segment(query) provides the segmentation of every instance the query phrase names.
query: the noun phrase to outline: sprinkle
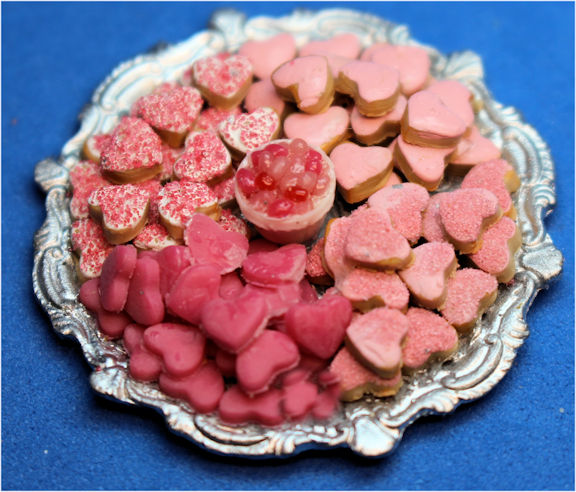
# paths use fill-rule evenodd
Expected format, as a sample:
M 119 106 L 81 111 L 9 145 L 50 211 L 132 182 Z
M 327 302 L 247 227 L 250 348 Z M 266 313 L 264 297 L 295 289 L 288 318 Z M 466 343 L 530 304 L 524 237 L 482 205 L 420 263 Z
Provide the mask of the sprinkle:
M 140 249 L 158 251 L 170 246 L 179 244 L 180 243 L 171 237 L 165 227 L 158 223 L 153 223 L 145 226 L 143 230 L 138 234 L 134 240 L 134 246 Z

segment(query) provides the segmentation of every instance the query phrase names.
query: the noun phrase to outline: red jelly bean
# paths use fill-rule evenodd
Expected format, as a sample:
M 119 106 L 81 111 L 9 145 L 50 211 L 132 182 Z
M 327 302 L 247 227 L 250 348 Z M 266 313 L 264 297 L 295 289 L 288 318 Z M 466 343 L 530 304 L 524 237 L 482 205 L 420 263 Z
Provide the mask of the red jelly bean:
M 253 172 L 248 169 L 244 168 L 237 171 L 235 177 L 236 181 L 239 187 L 243 194 L 249 197 L 253 194 L 259 190 L 255 182 L 255 176 Z
M 265 151 L 270 153 L 273 157 L 282 156 L 287 156 L 288 152 L 287 148 L 280 144 L 276 144 L 272 143 L 265 147 Z
M 285 192 L 285 196 L 292 201 L 297 202 L 301 202 L 306 201 L 309 195 L 308 191 L 304 189 L 297 186 L 292 186 L 287 188 Z
M 316 174 L 320 174 L 322 170 L 322 163 L 323 159 L 320 153 L 316 151 L 311 149 L 306 153 L 304 158 L 306 171 L 310 171 Z
M 272 217 L 284 217 L 290 214 L 294 207 L 294 202 L 285 198 L 281 198 L 274 201 L 269 205 L 267 210 L 268 214 Z
M 258 189 L 265 190 L 269 190 L 274 189 L 275 185 L 274 179 L 269 174 L 261 172 L 257 175 L 255 179 L 255 185 Z

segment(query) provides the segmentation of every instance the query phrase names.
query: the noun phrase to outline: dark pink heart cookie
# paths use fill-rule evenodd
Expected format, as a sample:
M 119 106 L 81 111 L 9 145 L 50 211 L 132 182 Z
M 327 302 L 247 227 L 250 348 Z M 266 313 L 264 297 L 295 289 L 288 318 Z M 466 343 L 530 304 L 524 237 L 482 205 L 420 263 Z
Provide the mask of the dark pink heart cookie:
M 280 406 L 282 395 L 281 390 L 274 388 L 255 396 L 250 396 L 243 392 L 239 385 L 234 385 L 225 392 L 220 401 L 218 410 L 220 417 L 224 422 L 232 424 L 243 424 L 254 422 L 271 426 L 281 424 L 284 420 Z
M 129 324 L 124 331 L 123 338 L 123 343 L 126 350 L 130 356 L 128 368 L 131 376 L 136 380 L 147 382 L 156 381 L 162 372 L 162 359 L 157 355 L 145 347 L 143 338 L 146 327 L 135 324 Z
M 132 245 L 120 245 L 115 247 L 106 260 L 103 265 L 100 280 L 100 290 L 102 307 L 108 311 L 119 312 L 123 310 L 127 299 L 130 282 L 136 266 L 137 256 L 137 249 Z
M 135 322 L 148 326 L 161 322 L 164 318 L 165 311 L 164 300 L 160 291 L 160 267 L 158 263 L 154 258 L 147 257 L 137 259 L 134 269 L 127 295 L 125 310 Z
M 242 265 L 242 274 L 245 280 L 254 285 L 268 287 L 272 287 L 290 283 L 298 283 L 304 276 L 305 271 L 307 254 L 304 246 L 299 244 L 290 244 L 269 252 L 264 252 L 252 254 L 246 257 Z

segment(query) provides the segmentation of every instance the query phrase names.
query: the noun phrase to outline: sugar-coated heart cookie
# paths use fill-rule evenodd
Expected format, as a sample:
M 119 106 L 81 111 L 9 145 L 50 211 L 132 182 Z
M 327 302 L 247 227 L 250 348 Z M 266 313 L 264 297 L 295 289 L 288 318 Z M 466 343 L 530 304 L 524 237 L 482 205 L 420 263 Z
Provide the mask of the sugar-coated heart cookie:
M 220 217 L 217 223 L 224 231 L 235 232 L 240 234 L 249 239 L 251 235 L 251 231 L 246 221 L 234 214 L 228 209 L 223 209 L 221 213 Z
M 109 145 L 112 140 L 112 135 L 107 133 L 103 133 L 89 136 L 84 143 L 82 150 L 83 154 L 85 158 L 98 164 L 100 163 L 101 153 L 104 148 Z
M 473 125 L 468 134 L 461 138 L 452 156 L 450 157 L 447 172 L 454 175 L 463 176 L 476 165 L 480 163 L 497 159 L 501 156 L 501 150 L 490 140 L 482 135 L 476 125 Z
M 247 57 L 238 54 L 220 53 L 220 54 L 203 58 L 193 62 L 193 80 L 194 84 L 211 106 L 221 109 L 229 110 L 241 103 L 252 81 L 253 75 L 252 65 Z
M 269 107 L 275 110 L 280 118 L 284 117 L 288 107 L 286 102 L 279 96 L 274 85 L 269 77 L 252 84 L 244 100 L 244 108 L 250 113 L 261 107 Z
M 326 40 L 314 40 L 309 42 L 300 48 L 299 55 L 302 56 L 315 55 L 325 53 L 329 53 L 353 59 L 357 58 L 359 56 L 361 49 L 360 41 L 356 35 L 352 33 L 343 33 Z
M 522 239 L 520 231 L 515 222 L 508 217 L 503 217 L 498 221 L 486 229 L 483 235 L 481 248 L 475 253 L 469 256 L 476 266 L 486 272 L 496 276 L 499 282 L 507 283 L 514 277 L 515 271 L 514 253 L 521 247 Z
M 392 155 L 387 148 L 378 146 L 370 147 L 362 147 L 349 141 L 335 147 L 329 155 L 334 165 L 338 190 L 348 203 L 357 203 L 367 198 L 384 185 L 392 170 Z
M 414 263 L 398 273 L 416 300 L 420 305 L 430 309 L 436 309 L 443 305 L 447 294 L 447 281 L 454 273 L 458 265 L 453 246 L 449 243 L 443 242 L 427 242 L 413 249 Z
M 204 360 L 206 340 L 204 336 L 196 327 L 179 323 L 160 323 L 149 327 L 145 330 L 143 338 L 146 348 L 160 356 L 162 359 L 165 372 L 174 377 L 183 377 L 191 374 L 198 369 Z
M 276 138 L 280 131 L 281 125 L 279 117 L 275 110 L 269 107 L 261 107 L 248 114 L 242 114 L 236 117 L 232 117 L 222 122 L 219 127 L 219 133 L 222 139 L 229 149 L 233 157 L 237 160 L 242 159 L 245 154 Z
M 472 103 L 472 93 L 459 81 L 451 79 L 436 81 L 430 84 L 427 89 L 440 97 L 443 103 L 453 111 L 464 123 L 467 129 L 472 127 L 475 118 Z
M 79 161 L 70 171 L 69 177 L 72 190 L 72 198 L 70 204 L 70 211 L 74 219 L 87 218 L 89 215 L 88 198 L 94 190 L 110 184 L 101 174 L 99 165 L 92 161 Z
M 302 112 L 313 114 L 323 112 L 330 106 L 334 97 L 334 82 L 330 68 L 325 57 L 314 55 L 295 58 L 282 64 L 272 73 L 271 79 L 279 95 L 286 101 L 294 102 Z
M 103 176 L 113 183 L 120 184 L 140 182 L 150 179 L 162 172 L 162 162 L 163 158 L 162 147 L 162 140 L 143 119 L 125 116 L 120 121 L 111 134 L 111 142 L 102 150 L 100 162 Z
M 311 115 L 300 113 L 292 113 L 284 120 L 284 132 L 286 137 L 292 139 L 300 138 L 306 141 L 309 145 L 319 147 L 328 154 L 336 145 L 347 137 L 349 133 L 349 115 L 347 110 L 339 106 L 332 106 L 325 113 Z
M 302 290 L 300 286 L 300 282 L 292 282 L 281 285 L 266 287 L 258 286 L 251 284 L 247 284 L 245 288 L 246 292 L 251 292 L 263 297 L 266 302 L 268 310 L 267 313 L 270 318 L 278 318 L 283 316 L 292 305 L 301 302 L 302 298 Z
M 129 285 L 125 306 L 125 310 L 135 322 L 147 326 L 159 323 L 164 319 L 165 309 L 163 296 L 160 291 L 160 267 L 158 263 L 155 259 L 148 257 L 142 257 L 137 259 Z
M 426 309 L 418 308 L 410 308 L 406 314 L 408 321 L 408 331 L 402 351 L 403 369 L 408 372 L 421 368 L 432 358 L 436 358 L 443 359 L 451 355 L 458 348 L 458 335 L 456 331 L 445 319 L 433 312 Z
M 412 244 L 416 243 L 420 238 L 422 234 L 422 215 L 428 206 L 429 198 L 429 194 L 425 188 L 415 183 L 402 183 L 397 185 L 385 187 L 373 194 L 368 200 L 368 204 L 371 208 L 375 208 L 387 212 L 391 220 L 393 227 L 405 237 Z
M 431 196 L 426 209 L 423 214 L 422 223 L 422 235 L 428 242 L 449 242 L 448 238 L 444 230 L 440 216 L 440 202 L 444 193 L 436 193 Z
M 129 374 L 138 381 L 149 382 L 156 381 L 159 377 L 162 371 L 162 358 L 147 348 L 144 343 L 144 334 L 146 327 L 133 323 L 126 326 L 123 335 L 123 344 L 130 357 L 128 363 Z
M 305 271 L 308 279 L 314 284 L 321 285 L 331 285 L 331 278 L 326 271 L 323 264 L 324 238 L 320 238 L 313 246 L 307 254 L 306 267 Z
M 100 280 L 100 287 L 101 303 L 103 308 L 109 311 L 118 312 L 122 311 L 126 302 L 130 281 L 133 275 L 137 259 L 137 249 L 132 245 L 129 244 L 116 246 L 108 256 L 103 265 Z
M 217 197 L 219 206 L 223 209 L 230 208 L 234 208 L 237 204 L 235 196 L 235 174 L 232 174 L 230 177 L 210 186 L 212 190 Z
M 107 256 L 112 251 L 113 247 L 106 239 L 102 227 L 91 218 L 76 220 L 72 225 L 71 232 L 71 241 L 73 250 L 78 253 L 78 257 L 77 270 L 81 281 L 88 279 L 99 277 L 101 273 L 102 266 Z
M 296 56 L 297 52 L 296 44 L 293 36 L 288 33 L 281 33 L 264 40 L 254 40 L 246 41 L 238 50 L 239 55 L 245 56 L 250 62 L 253 68 L 253 72 L 256 77 L 260 79 L 268 78 L 278 66 L 290 60 Z
M 461 333 L 467 333 L 472 329 L 476 322 L 482 315 L 494 302 L 496 298 L 498 289 L 498 283 L 495 277 L 478 269 L 468 268 L 457 270 L 448 283 L 448 291 L 446 301 L 441 311 L 444 318 Z
M 281 390 L 273 388 L 263 393 L 252 396 L 247 395 L 237 384 L 227 389 L 220 400 L 218 411 L 219 415 L 223 422 L 234 424 L 244 424 L 252 422 L 270 426 L 278 425 L 284 421 L 280 406 L 282 395 Z
M 384 115 L 394 108 L 399 95 L 399 75 L 397 70 L 386 66 L 364 61 L 353 61 L 341 67 L 336 84 L 336 90 L 341 93 L 351 95 L 359 112 L 364 116 L 375 117 Z
M 289 283 L 298 283 L 303 279 L 305 272 L 307 254 L 304 245 L 298 244 L 288 244 L 277 249 L 271 252 L 265 252 L 255 253 L 247 256 L 242 265 L 242 276 L 249 283 L 258 286 L 269 287 L 273 287 Z
M 407 104 L 407 99 L 401 94 L 392 109 L 381 117 L 367 117 L 361 114 L 357 107 L 354 107 L 350 115 L 350 123 L 356 140 L 366 145 L 375 145 L 383 142 L 386 138 L 393 137 L 399 134 L 401 129 L 401 120 Z
M 502 214 L 497 197 L 491 192 L 482 188 L 462 188 L 444 194 L 441 199 L 439 213 L 443 228 L 449 241 L 462 253 L 474 253 L 480 248 L 483 233 L 486 228 L 498 220 Z
M 341 280 L 349 274 L 354 267 L 354 263 L 345 257 L 345 243 L 351 222 L 349 217 L 342 216 L 329 221 L 327 225 L 324 240 L 324 248 L 322 257 L 325 270 L 335 281 Z
M 361 399 L 365 394 L 369 394 L 378 397 L 390 396 L 395 394 L 401 386 L 403 382 L 400 370 L 392 377 L 388 379 L 384 379 L 365 367 L 354 358 L 346 347 L 342 347 L 337 354 L 330 365 L 330 370 L 339 378 L 340 398 L 344 401 L 355 401 Z
M 205 131 L 211 131 L 218 134 L 218 128 L 221 123 L 231 117 L 236 117 L 242 113 L 241 107 L 237 106 L 228 110 L 211 107 L 209 107 L 203 110 L 198 117 L 194 126 L 194 131 L 198 132 Z

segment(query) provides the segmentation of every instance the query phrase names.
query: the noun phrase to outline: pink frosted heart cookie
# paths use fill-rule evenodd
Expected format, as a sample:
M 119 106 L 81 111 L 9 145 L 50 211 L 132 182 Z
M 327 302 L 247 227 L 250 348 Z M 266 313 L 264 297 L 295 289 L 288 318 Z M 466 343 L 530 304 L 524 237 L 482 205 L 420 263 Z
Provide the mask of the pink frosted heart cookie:
M 334 97 L 334 82 L 330 68 L 325 57 L 314 55 L 295 58 L 282 64 L 272 73 L 271 80 L 281 98 L 290 102 L 294 102 L 302 112 L 313 114 L 323 112 L 331 105 Z
M 247 395 L 238 385 L 234 385 L 225 392 L 220 401 L 218 410 L 221 421 L 231 424 L 245 424 L 253 422 L 265 425 L 272 426 L 281 424 L 284 420 L 280 405 L 282 397 L 282 391 L 278 389 L 274 388 L 260 394 L 252 396 Z
M 405 237 L 412 244 L 416 243 L 420 238 L 422 234 L 422 215 L 428 205 L 429 199 L 429 195 L 425 188 L 415 183 L 404 183 L 392 186 L 385 187 L 373 194 L 368 200 L 368 205 L 372 208 L 387 212 L 391 220 L 393 227 Z
M 299 52 L 300 56 L 316 55 L 324 53 L 329 53 L 345 57 L 352 59 L 356 59 L 359 55 L 361 50 L 361 46 L 360 41 L 356 35 L 352 33 L 343 33 L 326 40 L 316 40 L 310 41 L 301 48 Z
M 89 136 L 84 143 L 82 150 L 83 154 L 85 158 L 98 164 L 100 163 L 101 156 L 102 150 L 108 146 L 112 140 L 112 135 L 107 133 L 103 133 Z
M 330 365 L 330 371 L 334 373 L 339 379 L 340 399 L 344 401 L 355 401 L 361 399 L 365 394 L 369 394 L 378 397 L 390 396 L 396 394 L 403 382 L 401 372 L 399 371 L 389 379 L 384 379 L 365 367 L 354 358 L 346 347 L 342 347 Z
M 347 258 L 345 254 L 345 244 L 351 223 L 350 217 L 342 217 L 332 219 L 327 223 L 324 241 L 324 248 L 322 257 L 324 268 L 329 275 L 337 282 L 346 277 L 354 269 L 354 263 Z
M 100 290 L 102 307 L 108 311 L 119 312 L 123 310 L 127 299 L 130 282 L 135 269 L 137 258 L 137 249 L 132 245 L 120 245 L 115 247 L 105 260 L 100 278 Z
M 464 122 L 467 129 L 469 129 L 473 126 L 475 117 L 472 105 L 472 93 L 460 82 L 456 80 L 448 80 L 436 81 L 429 85 L 427 90 L 439 96 L 443 103 Z
M 299 113 L 292 113 L 285 119 L 284 126 L 284 132 L 287 138 L 296 139 L 303 139 L 310 145 L 319 147 L 325 152 L 329 153 L 334 147 L 348 136 L 349 132 L 349 114 L 344 108 L 337 106 L 332 106 L 325 113 L 310 115 Z
M 440 202 L 444 193 L 436 193 L 431 196 L 426 209 L 423 214 L 422 223 L 422 235 L 428 242 L 449 242 L 448 238 L 443 228 L 440 213 Z
M 229 149 L 232 155 L 236 160 L 240 160 L 249 152 L 275 139 L 279 134 L 281 125 L 279 116 L 274 109 L 267 107 L 261 107 L 248 114 L 242 114 L 236 117 L 230 118 L 221 123 L 219 127 L 219 133 L 222 139 Z
M 217 134 L 219 125 L 224 121 L 232 117 L 239 116 L 242 112 L 241 107 L 237 106 L 228 110 L 209 107 L 202 111 L 196 121 L 194 128 L 194 132 L 209 131 Z
M 482 315 L 494 302 L 496 298 L 498 289 L 498 283 L 495 277 L 487 273 L 480 270 L 469 268 L 457 270 L 455 274 L 448 282 L 448 291 L 445 305 L 442 307 L 441 312 L 444 318 L 461 333 L 467 333 L 472 329 L 476 322 Z
M 76 220 L 72 225 L 71 234 L 71 239 L 72 247 L 78 254 L 77 270 L 81 281 L 93 278 L 100 276 L 103 263 L 108 255 L 112 251 L 113 247 L 106 239 L 102 227 L 91 218 Z
M 261 252 L 248 255 L 242 264 L 242 275 L 247 282 L 258 286 L 269 287 L 273 287 L 289 283 L 298 283 L 304 278 L 307 254 L 304 246 L 300 244 L 290 244 L 281 247 L 271 252 Z
M 360 266 L 380 270 L 395 270 L 407 267 L 412 261 L 413 257 L 410 245 L 404 236 L 394 228 L 387 212 L 376 208 L 367 208 L 357 212 L 352 218 L 344 246 L 344 253 L 349 260 Z
M 260 79 L 268 78 L 278 66 L 292 59 L 296 56 L 297 52 L 296 44 L 293 36 L 288 33 L 281 33 L 277 35 L 264 40 L 254 40 L 246 41 L 238 50 L 239 55 L 245 56 L 250 62 L 253 68 L 254 75 Z
M 402 349 L 403 369 L 409 372 L 424 367 L 431 358 L 444 359 L 448 357 L 455 352 L 458 346 L 458 335 L 456 331 L 445 319 L 433 312 L 426 309 L 418 308 L 410 308 L 406 315 L 408 322 L 408 331 L 404 345 Z
M 184 87 L 176 83 L 164 83 L 153 91 L 137 100 L 132 107 L 131 112 L 132 116 L 141 118 L 151 126 L 169 146 L 176 148 L 181 147 L 186 136 L 192 129 L 204 102 L 198 90 L 192 87 Z
M 149 382 L 156 381 L 162 372 L 162 358 L 147 348 L 144 343 L 144 334 L 146 327 L 136 324 L 129 324 L 124 331 L 123 336 L 123 344 L 130 357 L 128 363 L 129 374 L 138 381 Z
M 155 259 L 148 257 L 137 258 L 127 293 L 126 301 L 124 309 L 136 323 L 148 326 L 159 323 L 164 319 L 165 309 L 163 297 L 160 290 L 160 267 L 158 263 Z
M 480 248 L 484 230 L 499 219 L 502 214 L 497 197 L 490 191 L 480 188 L 461 188 L 444 194 L 441 199 L 439 213 L 442 225 L 448 239 L 460 253 L 474 253 Z
M 513 167 L 505 159 L 496 159 L 491 161 L 481 163 L 474 167 L 464 178 L 461 185 L 462 189 L 469 188 L 482 188 L 491 191 L 498 199 L 499 204 L 504 214 L 514 218 L 516 217 L 516 212 L 510 194 L 515 191 L 520 187 L 520 180 Z
M 162 162 L 163 158 L 162 147 L 162 141 L 153 129 L 142 119 L 127 116 L 122 118 L 111 134 L 111 142 L 102 150 L 100 162 L 103 176 L 110 181 L 117 184 L 132 183 L 145 181 L 154 177 L 162 172 Z
M 70 211 L 74 219 L 88 218 L 89 214 L 88 198 L 94 190 L 110 184 L 101 174 L 100 169 L 98 164 L 92 161 L 79 161 L 70 171 L 69 177 L 72 190 L 72 198 L 70 204 Z
M 352 96 L 359 112 L 364 116 L 373 117 L 383 116 L 394 108 L 399 95 L 399 75 L 396 69 L 370 62 L 362 61 L 353 61 L 341 67 L 335 87 L 337 91 Z
M 448 280 L 454 273 L 458 265 L 453 246 L 445 242 L 428 242 L 413 249 L 414 263 L 409 267 L 399 272 L 399 276 L 404 282 L 413 296 L 420 305 L 430 309 L 436 309 L 443 305 L 446 297 Z
M 478 268 L 495 276 L 499 282 L 507 283 L 514 277 L 515 271 L 514 253 L 521 247 L 522 239 L 520 231 L 515 222 L 508 217 L 502 217 L 499 221 L 486 229 L 483 235 L 481 248 L 475 253 L 470 255 L 470 258 Z
M 248 92 L 244 101 L 244 106 L 247 112 L 252 112 L 262 107 L 269 107 L 275 110 L 280 117 L 284 117 L 288 108 L 287 104 L 278 94 L 275 87 L 270 78 L 266 78 L 252 84 Z
M 381 117 L 367 117 L 361 114 L 357 107 L 354 107 L 350 115 L 351 126 L 355 137 L 359 142 L 368 145 L 375 145 L 380 143 L 390 137 L 394 137 L 400 133 L 401 127 L 401 120 L 405 110 L 407 102 L 406 96 L 400 95 L 392 109 Z
M 199 59 L 192 66 L 194 84 L 212 107 L 229 110 L 239 105 L 246 93 L 252 81 L 253 75 L 252 65 L 247 57 L 238 54 L 220 53 L 220 54 Z
M 236 364 L 236 372 L 239 385 L 248 395 L 255 395 L 266 391 L 277 376 L 297 366 L 300 359 L 298 347 L 288 335 L 274 330 L 265 330 L 251 344 L 237 355 Z
M 306 273 L 307 277 L 313 284 L 322 285 L 331 285 L 331 278 L 326 271 L 323 264 L 324 238 L 320 238 L 313 246 L 307 254 L 306 265 Z
M 482 135 L 474 124 L 469 133 L 462 138 L 459 142 L 454 153 L 450 158 L 447 172 L 454 175 L 463 176 L 475 166 L 480 163 L 497 159 L 501 156 L 501 151 L 492 141 Z
M 281 321 L 281 319 L 291 306 L 302 301 L 302 289 L 299 281 L 298 283 L 289 283 L 273 287 L 266 287 L 256 286 L 252 284 L 247 284 L 245 288 L 246 291 L 257 295 L 264 298 L 268 309 L 267 314 L 270 318 L 275 318 L 275 321 Z
M 330 156 L 334 166 L 338 190 L 348 203 L 357 203 L 367 198 L 384 185 L 392 170 L 392 156 L 389 150 L 383 147 L 362 147 L 350 142 L 346 142 L 335 147 Z

